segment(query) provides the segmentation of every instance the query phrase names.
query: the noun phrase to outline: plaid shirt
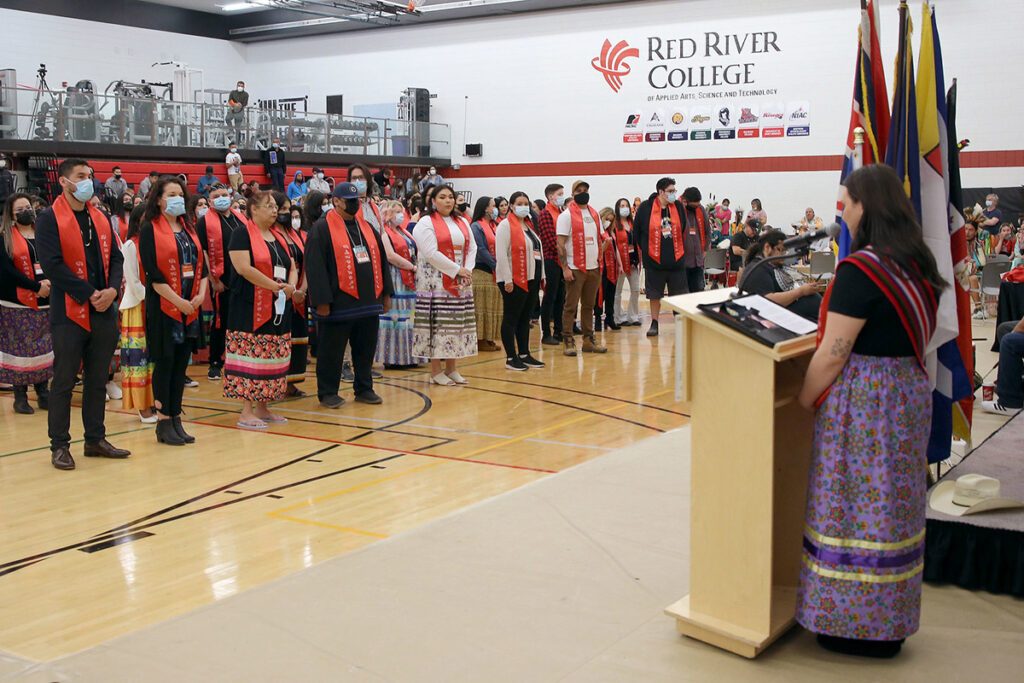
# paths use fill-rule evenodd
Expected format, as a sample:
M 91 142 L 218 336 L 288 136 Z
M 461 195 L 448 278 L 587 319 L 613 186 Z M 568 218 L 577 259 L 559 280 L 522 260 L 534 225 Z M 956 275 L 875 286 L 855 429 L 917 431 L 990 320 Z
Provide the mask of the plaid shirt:
M 546 208 L 538 213 L 537 230 L 541 240 L 543 252 L 546 258 L 557 259 L 558 253 L 555 221 L 550 212 Z

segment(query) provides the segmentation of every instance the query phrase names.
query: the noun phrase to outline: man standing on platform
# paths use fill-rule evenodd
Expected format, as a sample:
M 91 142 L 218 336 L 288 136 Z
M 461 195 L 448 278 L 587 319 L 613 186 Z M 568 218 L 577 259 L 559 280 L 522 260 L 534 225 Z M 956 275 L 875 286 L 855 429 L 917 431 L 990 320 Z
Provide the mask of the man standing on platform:
M 242 137 L 241 127 L 245 122 L 245 109 L 248 104 L 249 99 L 249 95 L 245 90 L 245 83 L 242 81 L 237 81 L 236 90 L 230 92 L 228 98 L 229 109 L 225 116 L 225 123 L 233 128 L 234 132 L 234 140 L 241 141 Z
M 286 156 L 284 151 L 281 147 L 279 138 L 274 137 L 270 148 L 262 151 L 263 162 L 267 173 L 270 177 L 274 188 L 281 192 L 285 192 L 285 173 L 287 169 Z
M 231 209 L 231 200 L 228 188 L 219 183 L 211 185 L 209 200 L 212 208 L 197 222 L 196 231 L 203 249 L 208 254 L 210 293 L 214 306 L 214 315 L 210 332 L 208 379 L 212 381 L 220 380 L 224 361 L 226 331 L 230 294 L 229 290 L 233 269 L 227 249 L 234 231 L 245 228 L 247 224 L 245 216 L 238 211 Z
M 109 220 L 101 211 L 87 204 L 95 192 L 88 163 L 80 158 L 65 159 L 58 167 L 59 181 L 63 192 L 50 208 L 41 213 L 35 222 L 37 254 L 44 276 L 51 281 L 50 315 L 54 360 L 48 419 L 52 466 L 69 471 L 76 466 L 70 450 L 71 401 L 77 373 L 82 372 L 82 419 L 84 427 L 84 456 L 125 459 L 131 452 L 116 448 L 106 440 L 104 420 L 108 371 L 119 336 L 116 301 L 123 278 L 123 259 Z
M 612 242 L 602 228 L 602 221 L 596 210 L 589 206 L 589 183 L 579 179 L 572 185 L 573 202 L 558 218 L 556 229 L 558 243 L 557 248 L 563 276 L 566 283 L 566 294 L 562 314 L 563 356 L 577 356 L 573 328 L 576 311 L 580 307 L 580 320 L 583 336 L 582 351 L 604 354 L 608 349 L 598 343 L 594 334 L 594 309 L 601 284 L 601 272 L 599 266 L 599 252 L 611 247 Z
M 544 260 L 545 280 L 543 301 L 541 306 L 542 344 L 556 346 L 562 343 L 562 315 L 565 299 L 565 285 L 562 269 L 558 257 L 558 242 L 556 232 L 556 225 L 565 203 L 564 185 L 552 183 L 545 188 L 546 205 L 544 210 L 539 213 L 536 225 L 542 244 L 542 249 L 545 256 Z
M 665 294 L 666 288 L 669 296 L 687 293 L 687 271 L 685 262 L 683 224 L 686 208 L 677 198 L 675 179 L 666 177 L 656 183 L 657 195 L 642 203 L 637 209 L 634 226 L 638 246 L 641 250 L 645 275 L 645 294 L 650 303 L 652 322 L 646 336 L 653 337 L 659 334 L 660 301 Z
M 389 311 L 393 285 L 387 266 L 385 250 L 380 236 L 365 218 L 365 213 L 361 211 L 360 192 L 355 183 L 337 183 L 333 193 L 333 207 L 312 226 L 305 252 L 310 305 L 314 308 L 320 335 L 317 358 L 317 391 L 321 406 L 338 409 L 346 401 L 338 395 L 345 346 L 351 344 L 353 364 L 355 401 L 379 405 L 383 400 L 374 392 L 371 366 L 376 352 L 380 315 Z

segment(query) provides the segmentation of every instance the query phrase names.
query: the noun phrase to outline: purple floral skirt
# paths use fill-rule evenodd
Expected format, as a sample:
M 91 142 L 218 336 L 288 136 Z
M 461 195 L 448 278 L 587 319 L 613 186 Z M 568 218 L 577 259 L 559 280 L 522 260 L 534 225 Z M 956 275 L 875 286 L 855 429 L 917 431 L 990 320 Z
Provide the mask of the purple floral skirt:
M 816 415 L 796 619 L 808 630 L 837 637 L 888 641 L 904 639 L 918 630 L 920 614 L 926 502 L 926 451 L 930 430 L 932 394 L 926 375 L 914 358 L 887 358 L 852 355 Z

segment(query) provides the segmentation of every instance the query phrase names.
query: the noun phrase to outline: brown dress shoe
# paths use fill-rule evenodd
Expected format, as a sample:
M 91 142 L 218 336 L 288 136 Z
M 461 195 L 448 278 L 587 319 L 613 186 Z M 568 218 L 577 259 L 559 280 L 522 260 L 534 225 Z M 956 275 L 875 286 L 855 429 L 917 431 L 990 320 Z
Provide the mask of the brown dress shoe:
M 85 444 L 84 452 L 85 457 L 100 457 L 118 459 L 126 458 L 130 455 L 130 451 L 116 448 L 105 439 L 101 439 L 100 441 L 94 444 Z
M 64 446 L 51 451 L 51 462 L 54 468 L 61 470 L 71 470 L 75 469 L 76 465 L 68 446 Z

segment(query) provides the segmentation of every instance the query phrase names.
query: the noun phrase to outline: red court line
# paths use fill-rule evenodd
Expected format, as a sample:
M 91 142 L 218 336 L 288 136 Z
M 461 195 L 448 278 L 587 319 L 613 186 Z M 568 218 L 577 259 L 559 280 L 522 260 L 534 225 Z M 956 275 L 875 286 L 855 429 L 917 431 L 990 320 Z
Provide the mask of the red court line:
M 624 175 L 746 173 L 795 172 L 840 172 L 844 158 L 840 155 L 805 155 L 801 156 L 775 156 L 648 160 L 616 160 L 569 162 L 527 163 L 465 165 L 458 170 L 446 169 L 445 176 L 453 178 L 484 178 L 570 176 L 574 177 Z M 966 168 L 1001 168 L 1024 167 L 1024 150 L 1002 150 L 998 151 L 966 151 L 961 154 L 961 167 Z
M 297 438 L 333 444 L 344 445 L 424 457 L 476 464 L 544 473 L 555 474 L 559 471 L 538 468 L 461 458 L 453 456 L 446 456 L 421 452 L 403 450 L 391 448 L 309 436 L 266 431 L 245 429 L 231 425 L 224 425 L 193 420 L 190 423 L 255 433 L 260 433 L 292 438 Z

